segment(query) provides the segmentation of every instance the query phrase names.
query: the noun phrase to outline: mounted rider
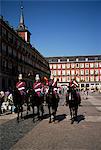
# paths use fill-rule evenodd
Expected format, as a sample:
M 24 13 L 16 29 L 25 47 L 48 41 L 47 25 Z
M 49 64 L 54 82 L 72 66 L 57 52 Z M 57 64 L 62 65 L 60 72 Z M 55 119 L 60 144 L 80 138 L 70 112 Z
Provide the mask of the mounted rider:
M 52 85 L 54 93 L 56 94 L 58 90 L 58 84 L 59 80 L 58 78 L 55 82 L 53 78 L 53 82 Z
M 35 81 L 33 85 L 33 90 L 34 88 L 35 92 L 39 98 L 43 93 L 43 88 L 44 86 L 40 79 L 39 74 L 36 74 L 35 79 Z
M 22 96 L 25 96 L 26 94 L 26 85 L 25 81 L 22 80 L 22 74 L 19 74 L 18 79 L 19 80 L 16 84 L 16 87 Z

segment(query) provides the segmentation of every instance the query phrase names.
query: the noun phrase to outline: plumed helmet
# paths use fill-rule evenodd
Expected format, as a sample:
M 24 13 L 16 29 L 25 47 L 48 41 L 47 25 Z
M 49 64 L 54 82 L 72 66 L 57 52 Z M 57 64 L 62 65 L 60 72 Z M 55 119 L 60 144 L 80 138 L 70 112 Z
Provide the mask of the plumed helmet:
M 22 74 L 19 74 L 18 79 L 21 80 L 22 78 Z
M 36 74 L 35 79 L 36 81 L 40 79 L 39 74 Z

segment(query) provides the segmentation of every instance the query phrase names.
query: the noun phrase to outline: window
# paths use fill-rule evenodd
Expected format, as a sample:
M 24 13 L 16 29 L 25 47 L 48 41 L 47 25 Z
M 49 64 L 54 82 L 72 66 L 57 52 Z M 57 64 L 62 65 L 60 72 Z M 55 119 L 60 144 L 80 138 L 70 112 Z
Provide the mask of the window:
M 71 75 L 74 75 L 75 74 L 75 70 L 71 70 Z
M 61 81 L 61 77 L 58 77 L 59 81 L 60 83 Z
M 18 51 L 18 59 L 21 59 L 21 55 Z
M 98 75 L 99 71 L 98 73 L 98 70 L 95 70 L 95 75 Z
M 97 75 L 95 78 L 96 81 L 99 81 L 99 77 Z
M 87 62 L 85 65 L 85 68 L 89 68 L 89 64 Z
M 59 69 L 58 71 L 58 75 L 61 75 L 61 71 Z
M 22 59 L 24 62 L 24 55 L 22 53 Z M 31 58 L 30 60 L 30 65 L 31 63 Z
M 52 69 L 52 64 L 50 64 L 50 69 Z
M 76 58 L 77 63 L 78 62 L 78 58 Z
M 90 81 L 94 81 L 94 76 L 91 76 L 90 79 Z
M 79 75 L 79 70 L 76 70 L 76 75 Z
M 16 50 L 13 49 L 13 56 L 16 57 L 17 55 Z
M 78 77 L 76 77 L 77 82 L 80 82 L 80 78 Z
M 85 61 L 88 61 L 88 58 L 85 58 Z
M 58 64 L 58 69 L 61 69 L 61 64 Z
M 70 64 L 67 64 L 67 68 L 70 68 Z
M 81 63 L 80 66 L 80 68 L 84 68 L 84 63 Z
M 81 81 L 84 81 L 84 77 L 81 76 Z
M 98 63 L 95 63 L 95 68 L 98 68 Z
M 8 40 L 9 42 L 13 42 L 12 38 L 13 40 L 12 35 L 12 34 L 8 33 Z
M 82 70 L 80 71 L 81 75 L 84 75 L 84 70 Z
M 2 67 L 7 68 L 7 61 L 6 60 L 2 60 Z
M 94 66 L 94 64 L 92 63 L 90 63 L 90 68 L 93 68 Z
M 8 54 L 12 55 L 12 49 L 9 45 L 8 48 Z
M 58 62 L 60 62 L 60 59 L 58 59 Z
M 2 27 L 0 27 L 0 37 L 2 34 Z
M 62 77 L 62 82 L 66 82 L 66 78 L 64 77 Z
M 67 82 L 70 82 L 70 77 L 67 77 Z
M 101 68 L 101 63 L 99 63 L 99 67 Z
M 70 75 L 70 70 L 67 70 L 67 75 Z
M 56 64 L 53 64 L 53 69 L 56 69 Z
M 81 87 L 84 87 L 84 84 L 81 84 Z
M 79 68 L 79 64 L 77 62 L 76 67 L 77 68 Z
M 85 70 L 85 74 L 88 75 L 89 74 L 89 70 Z
M 11 69 L 12 69 L 12 62 L 9 62 L 8 64 L 8 68 Z
M 62 75 L 65 75 L 65 70 L 62 70 Z
M 65 69 L 65 64 L 62 64 L 62 68 Z
M 2 35 L 6 36 L 6 29 L 2 28 Z
M 93 75 L 94 74 L 94 70 L 90 70 L 90 74 Z
M 2 51 L 6 52 L 6 44 L 4 43 L 2 43 Z
M 75 66 L 75 64 L 71 64 L 71 68 L 74 68 Z
M 18 71 L 21 72 L 21 66 L 18 66 Z M 27 70 L 26 69 L 26 71 L 27 71 Z
M 88 75 L 85 79 L 86 83 L 87 81 L 88 83 L 89 79 Z
M 54 70 L 53 73 L 54 76 L 56 76 L 56 70 Z

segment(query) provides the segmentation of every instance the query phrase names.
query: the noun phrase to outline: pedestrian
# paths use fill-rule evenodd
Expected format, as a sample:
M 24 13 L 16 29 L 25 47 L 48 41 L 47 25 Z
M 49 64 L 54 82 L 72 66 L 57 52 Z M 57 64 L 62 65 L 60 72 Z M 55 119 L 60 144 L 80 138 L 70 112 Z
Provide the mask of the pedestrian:
M 4 92 L 2 91 L 0 91 L 0 116 L 3 112 L 2 109 L 1 106 L 2 108 L 2 104 L 4 101 Z

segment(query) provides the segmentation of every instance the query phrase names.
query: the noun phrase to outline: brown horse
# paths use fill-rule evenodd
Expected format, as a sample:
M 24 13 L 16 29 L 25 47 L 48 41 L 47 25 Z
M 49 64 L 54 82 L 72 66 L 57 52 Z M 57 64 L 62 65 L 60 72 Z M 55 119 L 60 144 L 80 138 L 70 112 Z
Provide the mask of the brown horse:
M 51 121 L 52 117 L 51 119 L 52 115 L 53 115 L 53 122 L 55 122 L 57 109 L 59 100 L 59 96 L 56 92 L 55 94 L 52 87 L 50 88 L 49 89 L 49 90 L 47 94 L 46 95 L 46 103 L 48 104 L 49 116 L 49 123 L 51 123 Z M 52 112 L 51 110 L 52 108 Z
M 69 105 L 70 112 L 71 118 L 71 124 L 73 124 L 73 123 L 77 118 L 78 109 L 79 101 L 78 95 L 76 89 L 72 88 L 68 90 L 66 97 L 66 105 Z
M 28 99 L 29 99 L 29 103 L 30 103 L 30 105 L 32 108 L 33 109 L 33 123 L 35 119 L 35 109 L 34 108 L 35 108 L 35 105 L 37 107 L 37 115 L 38 115 L 38 119 L 42 119 L 43 118 L 44 109 L 43 109 L 44 95 L 42 95 L 40 94 L 40 96 L 38 96 L 34 89 L 31 89 L 28 91 Z M 41 112 L 40 111 L 41 111 Z M 41 113 L 41 114 L 40 114 Z
M 21 111 L 21 119 L 24 117 L 22 116 L 23 110 L 23 104 L 26 103 L 27 103 L 27 95 L 21 95 L 19 90 L 16 88 L 13 90 L 13 94 L 12 92 L 13 96 L 14 106 L 15 106 L 17 114 L 17 120 L 19 123 L 19 117 Z

